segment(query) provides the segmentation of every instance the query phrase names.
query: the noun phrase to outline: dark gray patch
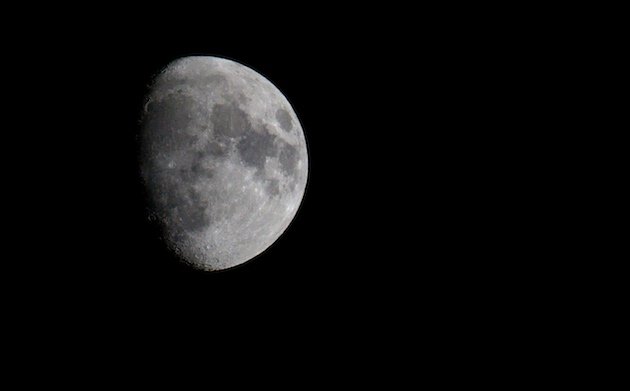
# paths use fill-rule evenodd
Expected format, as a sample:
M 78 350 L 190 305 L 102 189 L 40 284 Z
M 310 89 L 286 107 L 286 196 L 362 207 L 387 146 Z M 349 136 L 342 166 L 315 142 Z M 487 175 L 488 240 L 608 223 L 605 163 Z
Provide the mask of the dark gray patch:
M 164 151 L 185 149 L 190 147 L 196 142 L 196 137 L 191 129 L 194 116 L 194 111 L 198 108 L 194 100 L 183 95 L 174 94 L 160 101 L 152 102 L 148 105 L 146 114 L 144 120 L 144 132 L 148 142 L 153 146 Z
M 187 192 L 186 202 L 178 209 L 180 215 L 183 228 L 193 231 L 197 231 L 207 226 L 211 222 L 206 212 L 209 205 L 207 198 L 200 192 L 190 187 Z
M 177 171 L 177 175 L 181 180 L 186 182 L 190 182 L 194 181 L 196 173 L 193 173 L 193 170 L 190 168 L 182 168 L 178 170 Z
M 238 101 L 244 104 L 249 103 L 251 100 L 252 99 L 241 92 L 239 92 L 238 95 Z
M 279 184 L 279 180 L 274 178 L 265 181 L 266 189 L 268 194 L 272 196 L 276 196 L 280 193 Z
M 282 109 L 278 109 L 275 114 L 276 118 L 282 129 L 288 132 L 293 128 L 293 121 L 290 115 L 286 110 Z
M 214 126 L 215 136 L 220 139 L 231 138 L 236 138 L 242 135 L 250 133 L 251 129 L 250 119 L 247 113 L 239 108 L 237 104 L 231 103 L 229 104 L 217 104 L 213 107 L 212 112 L 211 120 Z
M 201 82 L 206 84 L 211 85 L 215 88 L 219 87 L 224 84 L 227 83 L 227 79 L 224 75 L 218 74 L 211 74 L 213 75 L 205 76 L 202 78 Z
M 237 145 L 237 149 L 241 158 L 246 165 L 252 166 L 260 170 L 263 170 L 267 157 L 275 155 L 276 148 L 274 141 L 275 137 L 266 130 L 260 133 L 252 131 L 240 140 Z
M 191 177 L 194 179 L 201 178 L 205 178 L 209 179 L 213 177 L 214 175 L 214 171 L 208 168 L 203 165 L 201 160 L 196 160 L 198 161 L 194 161 L 190 169 Z
M 200 192 L 189 186 L 181 187 L 175 187 L 171 186 L 169 191 L 167 191 L 164 208 L 165 214 L 170 217 L 176 230 L 181 232 L 194 231 L 198 231 L 204 228 L 210 223 L 210 219 L 207 213 L 209 203 L 205 197 Z
M 298 152 L 297 148 L 291 145 L 285 143 L 279 153 L 278 158 L 281 168 L 288 176 L 292 176 L 295 172 L 298 159 Z
M 226 155 L 228 151 L 226 146 L 223 144 L 216 142 L 210 142 L 206 145 L 205 150 L 207 154 L 213 157 L 221 157 Z
M 195 182 L 201 178 L 212 178 L 214 174 L 213 171 L 203 164 L 207 156 L 207 153 L 199 151 L 199 152 L 190 153 L 189 157 L 183 165 L 183 167 L 178 170 L 178 178 L 187 183 L 191 184 Z

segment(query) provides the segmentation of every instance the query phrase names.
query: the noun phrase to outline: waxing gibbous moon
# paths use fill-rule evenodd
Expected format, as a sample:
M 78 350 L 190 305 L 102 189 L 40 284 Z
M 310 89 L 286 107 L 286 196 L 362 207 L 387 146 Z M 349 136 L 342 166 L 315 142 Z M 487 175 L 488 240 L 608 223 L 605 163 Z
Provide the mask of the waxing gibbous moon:
M 141 173 L 148 192 L 151 217 L 161 225 L 167 245 L 185 262 L 197 268 L 209 271 L 226 269 L 243 263 L 258 255 L 275 242 L 294 218 L 304 194 L 308 171 L 308 158 L 304 133 L 295 112 L 285 97 L 272 83 L 250 68 L 231 60 L 207 56 L 179 58 L 167 66 L 155 79 L 147 98 L 142 117 L 141 158 Z

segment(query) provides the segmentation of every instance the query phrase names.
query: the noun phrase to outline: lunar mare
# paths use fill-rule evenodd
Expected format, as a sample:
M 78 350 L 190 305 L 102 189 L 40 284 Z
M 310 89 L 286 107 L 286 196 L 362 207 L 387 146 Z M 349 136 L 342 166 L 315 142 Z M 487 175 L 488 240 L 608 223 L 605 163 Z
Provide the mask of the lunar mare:
M 276 241 L 293 219 L 304 195 L 308 172 L 308 158 L 303 130 L 293 109 L 285 97 L 272 83 L 250 68 L 230 60 L 213 57 L 185 57 L 172 62 L 156 78 L 148 95 L 142 116 L 141 165 L 142 177 L 148 191 L 152 217 L 161 224 L 167 244 L 181 259 L 197 268 L 210 271 L 229 268 L 245 262 L 259 254 Z

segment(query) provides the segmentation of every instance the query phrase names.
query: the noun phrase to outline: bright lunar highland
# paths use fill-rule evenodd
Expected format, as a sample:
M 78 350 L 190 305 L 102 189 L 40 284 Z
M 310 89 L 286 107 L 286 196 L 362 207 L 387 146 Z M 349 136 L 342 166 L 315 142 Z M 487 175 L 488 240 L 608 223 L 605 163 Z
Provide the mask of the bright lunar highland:
M 260 254 L 278 239 L 293 219 L 304 195 L 308 172 L 307 148 L 302 127 L 290 103 L 272 83 L 250 68 L 228 59 L 205 56 L 179 58 L 167 66 L 155 79 L 147 98 L 142 117 L 141 158 L 141 173 L 148 192 L 152 218 L 161 225 L 167 245 L 184 261 L 197 268 L 210 271 L 226 269 L 241 264 Z

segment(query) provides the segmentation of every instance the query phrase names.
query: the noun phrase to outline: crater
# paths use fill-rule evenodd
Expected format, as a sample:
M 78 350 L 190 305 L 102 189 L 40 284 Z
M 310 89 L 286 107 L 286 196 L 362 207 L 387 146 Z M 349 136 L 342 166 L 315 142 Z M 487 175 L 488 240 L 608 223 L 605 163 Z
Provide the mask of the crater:
M 275 115 L 276 119 L 280 125 L 281 128 L 287 132 L 291 131 L 293 127 L 293 121 L 289 113 L 289 112 L 282 108 L 277 110 Z

